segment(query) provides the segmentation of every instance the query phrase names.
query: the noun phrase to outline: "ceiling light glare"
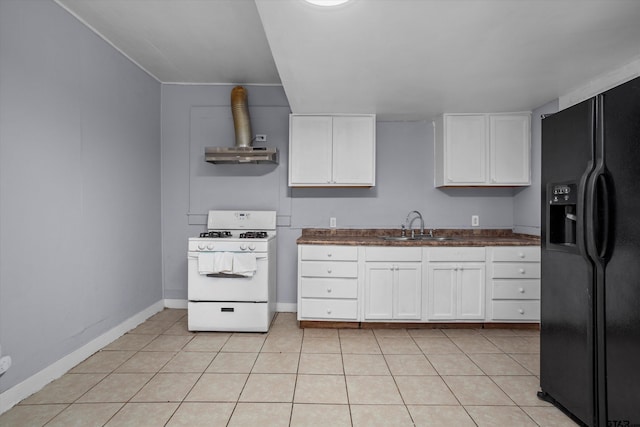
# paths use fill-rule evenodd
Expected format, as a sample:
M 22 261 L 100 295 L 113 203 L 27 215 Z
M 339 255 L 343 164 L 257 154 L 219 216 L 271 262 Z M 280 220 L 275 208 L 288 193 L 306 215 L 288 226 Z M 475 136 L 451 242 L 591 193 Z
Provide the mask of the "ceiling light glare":
M 313 5 L 329 7 L 333 6 L 337 6 L 348 2 L 350 0 L 305 0 L 309 3 L 313 4 Z

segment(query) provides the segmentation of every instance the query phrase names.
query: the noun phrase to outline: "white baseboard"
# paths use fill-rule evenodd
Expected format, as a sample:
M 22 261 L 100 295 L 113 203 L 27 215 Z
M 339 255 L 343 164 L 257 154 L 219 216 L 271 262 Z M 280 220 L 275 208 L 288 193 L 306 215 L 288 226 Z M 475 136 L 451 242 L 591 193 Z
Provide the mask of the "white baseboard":
M 276 311 L 279 312 L 297 312 L 297 304 L 295 303 L 276 303 Z
M 60 377 L 91 355 L 112 342 L 140 324 L 153 315 L 162 310 L 165 306 L 165 301 L 162 300 L 157 302 L 126 320 L 120 324 L 66 356 L 53 363 L 47 367 L 18 384 L 0 394 L 0 414 L 4 413 L 22 400 L 41 389 L 50 382 Z
M 177 309 L 187 309 L 187 300 L 177 299 L 165 299 L 164 301 L 164 305 L 166 308 Z

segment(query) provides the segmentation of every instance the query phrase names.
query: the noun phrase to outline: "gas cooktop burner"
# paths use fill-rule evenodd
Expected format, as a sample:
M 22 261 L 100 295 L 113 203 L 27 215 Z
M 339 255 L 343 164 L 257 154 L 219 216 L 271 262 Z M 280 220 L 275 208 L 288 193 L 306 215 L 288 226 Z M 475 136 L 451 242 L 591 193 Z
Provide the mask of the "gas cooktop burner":
M 200 233 L 199 237 L 204 238 L 228 238 L 232 237 L 232 235 L 230 231 L 207 231 L 209 232 Z
M 267 236 L 267 232 L 265 231 L 247 231 L 247 232 L 239 234 L 239 238 L 266 238 Z

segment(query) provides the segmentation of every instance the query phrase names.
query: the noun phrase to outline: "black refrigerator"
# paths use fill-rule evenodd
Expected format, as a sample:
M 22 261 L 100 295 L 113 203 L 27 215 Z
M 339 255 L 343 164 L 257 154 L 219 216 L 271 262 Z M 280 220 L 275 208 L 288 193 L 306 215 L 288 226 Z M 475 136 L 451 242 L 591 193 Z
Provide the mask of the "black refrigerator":
M 640 77 L 578 104 L 542 119 L 541 295 L 540 368 L 540 397 L 551 402 L 579 422 L 588 426 L 640 426 Z

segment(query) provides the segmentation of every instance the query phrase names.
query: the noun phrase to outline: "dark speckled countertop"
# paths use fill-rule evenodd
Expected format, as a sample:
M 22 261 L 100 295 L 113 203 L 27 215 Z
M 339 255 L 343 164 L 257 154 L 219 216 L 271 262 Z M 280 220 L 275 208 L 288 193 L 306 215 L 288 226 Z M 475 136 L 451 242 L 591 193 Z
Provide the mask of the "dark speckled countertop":
M 434 237 L 451 237 L 455 240 L 436 241 L 424 240 L 411 240 L 403 241 L 385 240 L 380 236 L 400 236 L 400 229 L 302 229 L 302 235 L 296 240 L 297 244 L 318 245 L 382 246 L 406 247 L 421 246 L 436 246 L 440 247 L 463 246 L 540 246 L 540 236 L 514 233 L 508 229 L 439 229 L 434 231 Z

